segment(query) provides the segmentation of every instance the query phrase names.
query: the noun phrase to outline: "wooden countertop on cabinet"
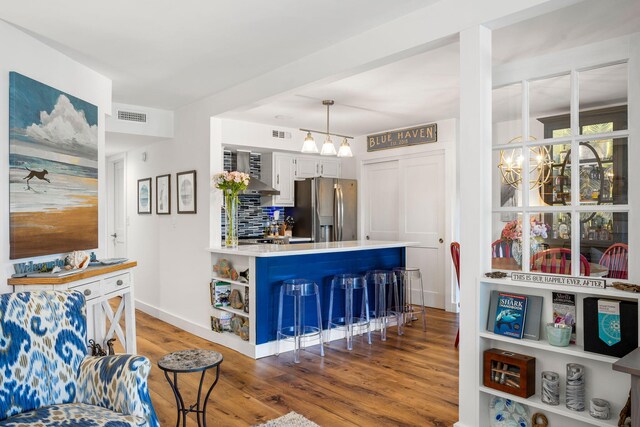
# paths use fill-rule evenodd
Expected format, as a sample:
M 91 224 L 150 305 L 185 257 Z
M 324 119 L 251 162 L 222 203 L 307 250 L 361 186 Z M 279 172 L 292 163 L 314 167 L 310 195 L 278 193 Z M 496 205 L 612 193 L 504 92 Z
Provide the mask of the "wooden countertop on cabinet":
M 48 277 L 44 276 L 32 277 L 10 278 L 7 280 L 7 284 L 11 286 L 18 285 L 42 285 L 46 284 L 51 285 L 60 285 L 97 276 L 131 268 L 138 266 L 136 261 L 129 261 L 120 264 L 89 267 L 86 269 L 73 274 L 60 277 Z

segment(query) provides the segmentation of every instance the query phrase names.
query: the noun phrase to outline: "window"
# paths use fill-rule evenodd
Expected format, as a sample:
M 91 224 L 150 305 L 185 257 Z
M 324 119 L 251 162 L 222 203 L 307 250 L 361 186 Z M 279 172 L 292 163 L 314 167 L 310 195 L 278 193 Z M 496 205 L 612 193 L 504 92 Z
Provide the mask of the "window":
M 494 161 L 497 166 L 493 175 L 493 239 L 492 250 L 493 268 L 567 274 L 627 278 L 628 223 L 628 183 L 627 64 L 621 63 L 587 70 L 571 70 L 563 75 L 521 82 L 494 89 L 493 112 Z

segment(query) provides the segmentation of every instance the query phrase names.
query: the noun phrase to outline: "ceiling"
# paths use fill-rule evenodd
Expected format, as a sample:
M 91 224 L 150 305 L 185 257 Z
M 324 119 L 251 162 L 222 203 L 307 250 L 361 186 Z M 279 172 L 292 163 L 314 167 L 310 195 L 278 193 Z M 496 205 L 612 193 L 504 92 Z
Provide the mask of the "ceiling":
M 309 128 L 322 131 L 326 126 L 326 111 L 320 100 L 333 99 L 336 103 L 331 109 L 331 132 L 356 136 L 441 120 L 458 116 L 459 90 L 459 43 L 455 42 L 440 48 L 335 82 L 307 87 L 278 98 L 267 104 L 250 106 L 223 114 L 222 117 L 263 123 L 277 126 Z M 640 0 L 616 0 L 616 9 L 606 0 L 590 0 L 559 11 L 497 30 L 493 32 L 493 51 L 494 65 L 553 52 L 640 31 Z M 568 89 L 560 79 L 554 79 L 537 86 L 532 85 L 532 99 L 536 101 L 531 113 L 541 116 L 564 112 L 569 100 L 559 97 L 557 93 Z M 617 71 L 606 70 L 608 77 L 597 75 L 589 76 L 592 81 L 607 85 L 612 98 L 605 101 L 595 85 L 587 86 L 593 91 L 581 90 L 582 107 L 590 107 L 588 103 L 618 102 L 626 91 L 626 82 Z M 498 92 L 494 105 L 494 117 L 497 121 L 515 119 L 519 113 L 519 99 Z
M 436 2 L 438 0 L 325 0 L 316 2 L 295 0 L 134 0 L 118 0 L 100 1 L 72 0 L 57 1 L 22 0 L 3 3 L 0 18 L 19 27 L 55 48 L 113 80 L 113 98 L 115 102 L 169 109 L 174 109 L 238 84 L 342 40 Z
M 173 109 L 233 86 L 347 38 L 433 3 L 438 0 L 366 0 L 303 2 L 298 0 L 184 1 L 151 0 L 96 2 L 66 0 L 63 14 L 59 2 L 22 1 L 3 5 L 0 18 L 19 26 L 64 53 L 113 79 L 114 102 Z M 331 109 L 331 132 L 357 136 L 395 128 L 399 128 L 458 116 L 459 88 L 459 43 L 453 42 L 445 46 L 337 81 L 307 86 L 288 94 L 225 113 L 224 117 L 286 127 L 325 130 L 327 113 L 321 99 L 334 99 L 336 103 Z M 573 6 L 492 32 L 494 65 L 640 31 L 640 0 L 586 0 Z M 554 92 L 562 82 L 556 80 L 551 87 L 541 88 L 539 104 L 550 111 L 565 108 Z M 502 113 L 494 109 L 496 119 Z
M 360 74 L 325 85 L 314 87 L 309 87 L 278 99 L 268 104 L 223 114 L 222 117 L 289 127 L 303 127 L 318 130 L 326 130 L 326 107 L 322 105 L 322 99 L 334 99 L 337 103 L 330 108 L 330 123 L 332 132 L 354 136 L 363 135 L 372 131 L 391 129 L 408 125 L 449 118 L 457 116 L 459 93 L 459 43 L 452 44 Z

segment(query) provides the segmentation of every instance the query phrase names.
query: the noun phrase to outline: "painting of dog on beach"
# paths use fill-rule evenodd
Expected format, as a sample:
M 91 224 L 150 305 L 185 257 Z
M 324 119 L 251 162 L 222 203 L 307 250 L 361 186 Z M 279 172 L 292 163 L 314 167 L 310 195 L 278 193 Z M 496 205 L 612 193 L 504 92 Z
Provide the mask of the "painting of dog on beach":
M 69 252 L 74 250 L 93 249 L 98 247 L 98 110 L 96 106 L 18 73 L 10 72 L 10 145 L 9 149 L 10 179 L 10 259 L 16 259 Z

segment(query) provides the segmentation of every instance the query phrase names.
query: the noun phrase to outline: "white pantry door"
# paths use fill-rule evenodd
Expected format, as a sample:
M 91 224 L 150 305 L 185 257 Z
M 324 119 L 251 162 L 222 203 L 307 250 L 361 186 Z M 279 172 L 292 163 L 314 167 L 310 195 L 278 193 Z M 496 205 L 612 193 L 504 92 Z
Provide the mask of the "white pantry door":
M 399 240 L 399 191 L 398 160 L 378 163 L 364 165 L 364 191 L 363 204 L 365 239 L 370 240 Z
M 445 210 L 444 201 L 444 153 L 405 159 L 400 162 L 400 195 L 402 202 L 400 206 L 400 227 L 399 240 L 416 242 L 416 245 L 407 249 L 407 266 L 420 268 L 423 278 L 425 293 L 425 305 L 436 308 L 445 309 L 445 273 L 446 263 L 444 239 L 444 214 Z M 419 293 L 415 288 L 411 299 L 414 304 L 420 302 Z
M 436 308 L 445 309 L 445 274 L 446 262 L 444 242 L 445 231 L 444 180 L 444 153 L 439 152 L 434 154 L 364 165 L 364 181 L 365 193 L 363 198 L 365 218 L 365 236 L 369 236 L 372 240 L 398 240 L 416 242 L 413 246 L 407 248 L 407 266 L 420 268 L 423 276 L 425 305 Z M 419 291 L 415 288 L 411 299 L 414 304 L 420 304 Z

